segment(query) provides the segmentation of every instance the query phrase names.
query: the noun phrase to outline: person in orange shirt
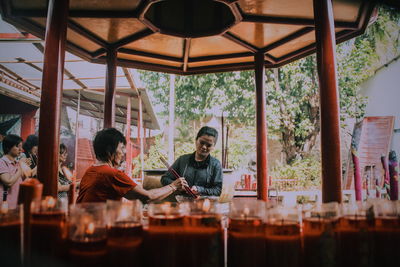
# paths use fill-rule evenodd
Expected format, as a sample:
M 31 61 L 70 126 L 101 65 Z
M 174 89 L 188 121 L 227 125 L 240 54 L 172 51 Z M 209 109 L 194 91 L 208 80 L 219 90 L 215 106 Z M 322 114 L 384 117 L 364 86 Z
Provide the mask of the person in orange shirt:
M 153 200 L 161 200 L 178 190 L 184 190 L 184 186 L 188 186 L 185 178 L 177 179 L 172 183 L 163 187 L 149 190 L 145 190 L 140 184 L 137 184 L 123 172 L 117 169 L 124 157 L 124 150 L 126 143 L 125 136 L 115 128 L 108 128 L 98 132 L 94 138 L 93 145 L 97 161 L 94 165 L 88 168 L 81 180 L 79 194 L 77 199 L 77 203 L 88 202 L 104 202 L 109 199 L 112 200 L 120 200 L 124 197 L 130 199 Z

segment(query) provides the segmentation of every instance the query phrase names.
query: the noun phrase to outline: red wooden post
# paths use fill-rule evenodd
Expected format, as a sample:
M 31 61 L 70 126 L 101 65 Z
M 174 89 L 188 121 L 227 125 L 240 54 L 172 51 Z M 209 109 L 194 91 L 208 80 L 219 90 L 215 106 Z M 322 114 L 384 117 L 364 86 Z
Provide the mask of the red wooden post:
M 31 253 L 30 238 L 30 219 L 31 209 L 30 209 L 32 201 L 37 201 L 41 199 L 43 190 L 43 184 L 36 179 L 32 178 L 29 178 L 20 184 L 20 189 L 18 197 L 18 203 L 23 205 L 23 219 L 24 223 L 23 227 L 24 241 L 24 247 L 23 245 L 24 252 L 23 258 L 24 266 L 30 266 L 30 261 L 29 263 Z
M 221 153 L 222 155 L 221 156 L 222 168 L 225 168 L 225 146 L 223 145 L 225 145 L 224 141 L 225 143 L 224 136 L 224 118 L 223 113 L 222 111 L 221 118 L 221 142 L 222 140 L 221 149 L 222 150 Z
M 117 58 L 117 53 L 116 49 L 110 48 L 107 53 L 107 64 L 106 81 L 106 85 L 104 105 L 104 128 L 109 128 L 114 127 L 115 123 L 115 98 L 116 78 L 116 74 L 117 68 L 116 64 Z
M 67 21 L 69 6 L 69 0 L 50 0 L 48 6 L 48 11 L 45 40 L 44 61 L 42 80 L 42 88 L 40 106 L 39 132 L 38 163 L 38 178 L 43 184 L 43 195 L 57 196 L 58 172 L 59 142 L 60 118 L 62 95 L 63 76 L 64 68 L 65 48 Z
M 355 196 L 356 201 L 362 201 L 362 181 L 360 168 L 360 164 L 359 160 L 358 153 L 355 149 L 356 148 L 352 148 L 351 151 L 351 153 L 353 164 L 354 180 Z
M 265 88 L 264 89 L 265 80 L 264 53 L 255 53 L 255 74 L 256 96 L 256 104 L 257 146 L 257 198 L 263 200 L 268 200 L 267 192 L 268 188 L 267 178 L 268 176 L 267 145 L 267 134 L 266 111 L 266 105 Z
M 35 133 L 35 116 L 37 109 L 36 109 L 29 111 L 22 114 L 21 119 L 21 137 L 24 141 L 30 135 Z
M 132 174 L 132 154 L 131 135 L 131 98 L 129 95 L 127 98 L 127 105 L 126 124 L 126 171 L 125 171 L 128 176 L 131 176 Z
M 321 147 L 322 169 L 322 199 L 324 203 L 333 201 L 342 202 L 342 188 L 341 184 L 342 180 L 342 168 L 340 150 L 339 106 L 336 70 L 335 49 L 336 45 L 332 6 L 331 0 L 314 0 L 314 11 L 317 52 L 317 60 L 319 79 L 321 131 Z
M 140 149 L 140 175 L 141 179 L 144 179 L 144 174 L 143 170 L 144 164 L 144 151 L 143 138 L 145 138 L 145 135 L 141 136 L 143 125 L 143 105 L 141 97 L 141 95 L 139 92 L 138 99 L 139 103 L 138 120 L 137 126 L 138 126 L 138 142 Z

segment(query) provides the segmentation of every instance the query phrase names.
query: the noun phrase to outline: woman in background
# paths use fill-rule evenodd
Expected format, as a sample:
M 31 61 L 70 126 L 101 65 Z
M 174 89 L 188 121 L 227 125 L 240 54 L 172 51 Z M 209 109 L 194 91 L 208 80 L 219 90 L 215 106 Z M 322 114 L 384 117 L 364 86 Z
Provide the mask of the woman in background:
M 63 198 L 68 197 L 68 192 L 70 188 L 70 186 L 72 182 L 72 176 L 73 176 L 71 172 L 65 164 L 68 155 L 67 148 L 64 144 L 60 144 L 59 157 L 58 179 L 58 197 L 59 199 Z
M 23 148 L 24 152 L 21 154 L 21 158 L 28 158 L 27 162 L 29 165 L 30 170 L 28 169 L 24 170 L 26 177 L 36 177 L 37 175 L 37 170 L 38 156 L 37 158 L 38 150 L 38 137 L 35 135 L 29 135 L 26 140 L 23 144 Z

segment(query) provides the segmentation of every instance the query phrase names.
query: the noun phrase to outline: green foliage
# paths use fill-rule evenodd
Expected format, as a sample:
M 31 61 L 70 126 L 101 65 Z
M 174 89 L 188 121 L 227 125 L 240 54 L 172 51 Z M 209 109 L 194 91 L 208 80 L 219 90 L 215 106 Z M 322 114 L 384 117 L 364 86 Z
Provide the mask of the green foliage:
M 214 112 L 213 108 L 221 105 L 221 99 L 223 78 L 217 74 L 206 74 L 208 75 L 185 76 L 179 76 L 176 80 L 176 99 L 179 99 L 179 104 L 176 105 L 175 110 L 176 115 L 182 120 L 182 123 L 187 123 L 193 120 L 202 121 L 205 116 Z
M 230 168 L 236 169 L 247 165 L 251 156 L 255 156 L 256 138 L 256 134 L 255 127 L 248 127 L 244 128 L 240 127 L 234 127 L 236 128 L 230 127 L 230 134 L 229 138 L 234 141 L 229 141 L 229 145 L 228 158 L 229 159 L 228 166 Z
M 315 56 L 310 56 L 287 65 L 277 70 L 267 72 L 269 82 L 267 84 L 268 117 L 269 132 L 279 136 L 288 162 L 290 162 L 300 154 L 304 149 L 306 142 L 319 133 L 319 113 L 318 84 L 316 76 L 316 69 Z
M 193 151 L 194 147 L 193 142 L 196 128 L 191 126 L 192 121 L 202 121 L 206 115 L 213 115 L 220 116 L 223 110 L 227 122 L 235 128 L 230 134 L 229 167 L 245 166 L 249 154 L 255 153 L 255 134 L 242 135 L 248 129 L 254 133 L 255 121 L 255 104 L 254 71 L 244 71 L 190 76 L 177 76 L 175 85 L 176 97 L 175 113 L 182 126 L 178 128 L 179 137 L 176 141 L 176 156 Z M 294 164 L 298 164 L 299 158 L 307 157 L 315 146 L 317 137 L 320 131 L 319 126 L 319 86 L 316 65 L 316 56 L 312 55 L 274 70 L 266 70 L 266 92 L 268 132 L 270 137 L 279 138 L 288 163 L 294 162 L 289 168 L 298 168 Z M 377 21 L 368 27 L 365 34 L 341 44 L 337 46 L 337 54 L 338 86 L 340 97 L 340 118 L 342 122 L 349 118 L 363 119 L 367 99 L 359 95 L 360 85 L 373 75 L 376 68 L 399 55 L 400 35 L 400 14 L 390 9 L 381 7 Z M 141 79 L 152 94 L 156 105 L 162 106 L 162 111 L 157 115 L 166 115 L 168 110 L 169 86 L 169 78 L 168 74 L 140 71 Z
M 162 137 L 163 136 L 159 135 L 155 137 L 155 143 L 151 146 L 150 147 L 149 151 L 146 155 L 145 153 L 144 162 L 144 169 L 150 170 L 155 169 L 165 168 L 165 167 L 159 158 L 159 153 L 163 154 L 165 150 L 162 140 Z M 133 171 L 134 176 L 135 175 L 139 174 L 140 170 L 140 155 L 138 155 L 138 156 L 132 159 L 132 162 L 135 167 Z
M 152 103 L 157 107 L 159 107 L 160 111 L 158 115 L 167 115 L 168 110 L 169 96 L 169 75 L 164 73 L 153 72 L 138 70 L 141 80 L 152 97 Z
M 290 188 L 284 188 L 285 191 L 290 190 L 305 190 L 320 189 L 321 185 L 321 165 L 319 160 L 313 157 L 307 158 L 294 160 L 291 165 L 283 164 L 279 164 L 270 171 L 269 175 L 275 178 L 279 179 L 283 179 L 294 180 L 289 184 L 294 184 L 294 186 Z
M 399 28 L 400 24 L 400 13 L 398 10 L 384 6 L 380 6 L 378 12 L 378 17 L 376 21 L 367 28 L 366 32 L 363 36 L 363 38 L 367 39 L 377 57 L 377 59 L 375 67 L 379 67 L 381 65 L 386 63 L 399 55 L 400 47 L 400 32 Z

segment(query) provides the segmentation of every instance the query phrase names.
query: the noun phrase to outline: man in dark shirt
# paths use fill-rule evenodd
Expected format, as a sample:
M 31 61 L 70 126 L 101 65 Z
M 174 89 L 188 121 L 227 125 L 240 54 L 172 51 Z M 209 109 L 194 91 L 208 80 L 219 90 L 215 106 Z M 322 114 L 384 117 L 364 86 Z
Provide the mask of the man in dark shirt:
M 195 144 L 197 150 L 193 153 L 184 155 L 178 158 L 171 167 L 181 176 L 185 178 L 192 191 L 201 195 L 210 196 L 218 196 L 221 194 L 222 184 L 222 169 L 220 161 L 209 154 L 215 147 L 218 136 L 216 129 L 204 125 L 199 131 L 197 135 Z M 169 172 L 162 176 L 161 182 L 164 186 L 173 182 L 176 178 Z

